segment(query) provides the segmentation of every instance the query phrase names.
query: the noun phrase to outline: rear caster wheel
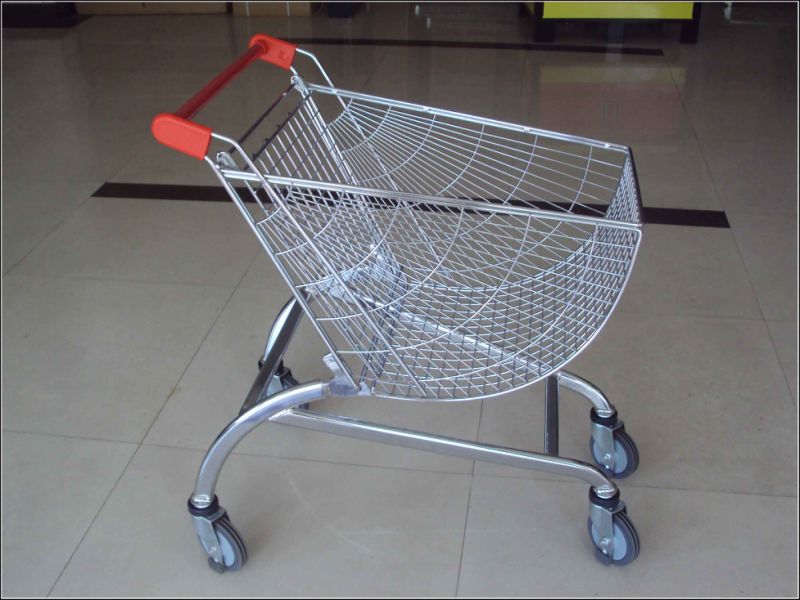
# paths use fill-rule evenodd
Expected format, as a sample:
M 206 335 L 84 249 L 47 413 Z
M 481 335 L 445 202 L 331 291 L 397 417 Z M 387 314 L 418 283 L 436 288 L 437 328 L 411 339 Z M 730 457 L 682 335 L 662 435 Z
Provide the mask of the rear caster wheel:
M 216 562 L 209 556 L 208 561 L 210 567 L 214 570 L 221 573 L 225 571 L 235 571 L 241 569 L 247 561 L 247 554 L 246 547 L 243 540 L 226 515 L 214 522 L 214 529 L 219 541 L 224 566 Z M 203 545 L 205 550 L 210 554 L 210 550 L 201 539 Z
M 625 478 L 630 475 L 637 469 L 639 462 L 639 455 L 638 450 L 633 440 L 625 431 L 623 426 L 613 432 L 614 448 L 614 456 L 613 469 L 607 467 L 604 460 L 604 456 L 599 449 L 594 437 L 590 437 L 590 447 L 593 458 L 595 462 L 604 472 L 607 476 L 619 479 Z
M 601 539 L 598 531 L 591 519 L 588 520 L 588 526 L 589 534 L 595 547 L 597 559 L 605 564 L 627 565 L 639 555 L 640 545 L 638 535 L 632 522 L 625 512 L 618 512 L 613 515 L 613 544 L 609 554 L 603 551 L 609 544 Z

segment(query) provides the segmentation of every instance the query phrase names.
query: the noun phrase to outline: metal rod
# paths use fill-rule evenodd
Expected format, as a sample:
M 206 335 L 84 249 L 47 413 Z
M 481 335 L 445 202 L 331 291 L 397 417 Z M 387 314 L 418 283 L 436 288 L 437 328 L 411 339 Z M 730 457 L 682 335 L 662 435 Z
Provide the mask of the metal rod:
M 480 124 L 484 124 L 508 130 L 534 134 L 563 141 L 574 142 L 627 153 L 629 148 L 623 145 L 610 143 L 583 137 L 575 136 L 497 120 L 454 111 L 444 110 L 402 101 L 396 100 L 315 84 L 307 84 L 308 89 L 322 93 L 332 95 L 342 98 L 348 98 L 378 103 L 422 113 L 465 120 Z
M 295 85 L 292 83 L 285 91 L 278 96 L 278 97 L 237 140 L 240 145 L 244 143 L 249 136 L 285 97 Z M 228 149 L 228 153 L 233 152 L 235 148 L 233 146 Z
M 599 497 L 606 498 L 613 496 L 617 489 L 615 484 L 593 466 L 581 461 L 468 441 L 409 430 L 395 428 L 344 417 L 291 408 L 273 414 L 268 420 L 272 422 L 328 433 L 448 455 L 578 478 L 592 485 Z
M 590 382 L 572 373 L 561 370 L 557 376 L 560 384 L 586 398 L 593 405 L 599 417 L 612 417 L 617 411 L 602 391 Z
M 283 307 L 276 318 L 267 338 L 264 352 L 261 359 L 266 362 L 269 355 L 273 348 L 277 346 L 284 346 L 284 348 L 280 353 L 282 356 L 288 343 L 293 335 L 298 325 L 303 313 L 302 306 L 298 303 L 297 298 L 293 296 Z
M 450 198 L 368 188 L 337 183 L 267 175 L 263 175 L 263 179 L 274 185 L 285 186 L 296 186 L 368 196 L 387 197 L 403 201 L 484 212 L 524 216 L 532 216 L 544 220 L 551 220 L 601 226 L 611 228 L 638 231 L 642 228 L 641 224 L 585 215 L 532 208 L 525 206 L 492 203 L 460 198 Z M 262 177 L 252 172 L 222 168 L 221 172 L 227 179 L 250 181 L 261 181 Z
M 294 297 L 285 306 L 279 314 L 268 337 L 259 372 L 240 410 L 241 415 L 266 398 L 269 386 L 278 369 L 289 342 L 303 314 L 302 308 Z
M 545 416 L 544 449 L 545 453 L 551 456 L 558 456 L 559 448 L 559 416 L 558 412 L 559 398 L 559 389 L 558 378 L 554 375 L 549 375 L 546 380 L 545 403 Z
M 282 391 L 237 417 L 222 431 L 207 451 L 199 471 L 191 501 L 196 508 L 204 508 L 210 505 L 213 500 L 219 474 L 227 458 L 240 441 L 251 431 L 277 413 L 297 405 L 307 403 L 328 397 L 330 393 L 328 383 L 320 382 L 313 382 Z
M 353 387 L 357 387 L 349 369 L 336 353 L 335 347 L 324 329 L 320 327 L 303 294 L 294 284 L 291 277 L 286 270 L 282 262 L 276 259 L 275 255 L 268 241 L 259 228 L 233 185 L 223 176 L 222 171 L 212 160 L 206 157 L 206 161 L 211 167 L 214 172 L 246 221 L 288 286 L 293 292 L 295 297 L 305 311 L 320 337 L 329 349 L 350 383 Z M 212 134 L 212 137 L 216 137 L 227 143 L 234 145 L 242 156 L 246 159 L 252 168 L 252 163 L 238 144 L 232 139 Z M 276 192 L 270 188 L 268 192 L 272 201 L 277 197 Z

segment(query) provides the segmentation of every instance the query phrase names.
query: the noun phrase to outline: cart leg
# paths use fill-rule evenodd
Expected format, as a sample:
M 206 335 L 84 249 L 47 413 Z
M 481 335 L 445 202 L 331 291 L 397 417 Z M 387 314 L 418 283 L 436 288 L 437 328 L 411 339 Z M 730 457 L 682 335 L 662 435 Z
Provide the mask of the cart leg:
M 281 309 L 272 326 L 266 340 L 265 346 L 260 363 L 266 361 L 274 347 L 280 346 L 284 351 L 289 339 L 297 326 L 302 315 L 302 311 L 296 298 L 292 297 Z M 259 367 L 263 366 L 259 363 Z
M 290 388 L 299 384 L 293 376 L 291 370 L 285 367 L 282 359 L 289 342 L 297 327 L 302 316 L 302 308 L 293 296 L 283 307 L 276 318 L 267 337 L 264 350 L 258 364 L 259 369 L 263 368 L 265 364 L 274 363 L 274 369 L 270 368 L 269 392 L 272 393 Z
M 189 500 L 189 510 L 199 541 L 208 555 L 210 567 L 220 572 L 241 568 L 246 560 L 246 551 L 242 539 L 230 523 L 225 510 L 219 505 L 215 492 L 218 477 L 227 458 L 240 441 L 251 431 L 274 415 L 289 408 L 329 396 L 328 384 L 317 382 L 302 385 L 281 391 L 239 415 L 220 433 L 207 452 L 198 473 L 194 491 Z
M 552 375 L 547 377 L 546 381 L 545 404 L 545 418 L 544 449 L 545 453 L 552 456 L 558 456 L 559 438 L 559 417 L 558 413 L 559 393 L 558 380 L 557 376 Z
M 616 410 L 602 391 L 590 382 L 570 372 L 562 371 L 557 374 L 558 383 L 586 398 L 592 405 L 590 416 L 591 426 L 590 448 L 596 463 L 603 468 L 607 475 L 619 478 L 626 477 L 634 472 L 638 466 L 639 459 L 638 450 L 632 439 L 625 430 L 623 421 L 618 418 Z

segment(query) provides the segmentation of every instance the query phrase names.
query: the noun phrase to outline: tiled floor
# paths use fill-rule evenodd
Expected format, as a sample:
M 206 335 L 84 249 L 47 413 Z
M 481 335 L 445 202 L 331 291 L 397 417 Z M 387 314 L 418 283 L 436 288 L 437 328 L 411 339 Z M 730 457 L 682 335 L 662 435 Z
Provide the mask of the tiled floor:
M 220 496 L 249 545 L 250 561 L 242 571 L 219 576 L 208 569 L 184 508 L 205 448 L 237 411 L 250 385 L 266 328 L 288 294 L 231 203 L 91 197 L 104 182 L 216 185 L 209 168 L 155 144 L 148 131 L 154 113 L 172 109 L 241 51 L 252 32 L 294 37 L 452 40 L 486 42 L 530 41 L 530 27 L 518 19 L 515 5 L 424 6 L 418 18 L 408 5 L 370 6 L 351 21 L 325 18 L 93 17 L 68 30 L 3 30 L 2 301 L 2 592 L 3 596 L 206 595 L 557 595 L 797 595 L 797 157 L 796 20 L 790 11 L 747 12 L 748 23 L 726 23 L 719 5 L 706 5 L 698 45 L 679 45 L 675 28 L 632 35 L 629 45 L 663 49 L 664 56 L 476 48 L 310 45 L 339 86 L 627 144 L 634 148 L 646 207 L 724 211 L 731 228 L 647 224 L 640 257 L 626 293 L 607 327 L 572 367 L 607 391 L 640 447 L 641 467 L 620 486 L 641 538 L 641 556 L 627 568 L 605 568 L 594 560 L 586 530 L 586 486 L 562 478 L 268 425 L 253 433 L 229 460 L 220 480 Z M 430 404 L 344 399 L 323 401 L 327 411 L 496 444 L 539 450 L 544 415 L 539 386 L 482 403 Z M 249 71 L 204 114 L 221 131 L 241 129 L 265 107 L 286 76 L 267 67 Z M 562 453 L 587 461 L 588 407 L 570 393 L 563 394 Z M 308 324 L 302 326 L 286 360 L 301 381 L 324 376 L 322 345 Z M 601 43 L 589 34 L 564 32 L 563 43 Z

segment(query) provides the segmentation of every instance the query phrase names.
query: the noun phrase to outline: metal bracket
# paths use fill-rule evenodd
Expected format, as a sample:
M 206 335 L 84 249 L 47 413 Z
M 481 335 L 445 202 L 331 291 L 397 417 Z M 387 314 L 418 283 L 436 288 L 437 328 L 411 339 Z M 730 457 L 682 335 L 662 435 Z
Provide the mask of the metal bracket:
M 591 424 L 591 434 L 597 448 L 600 457 L 600 461 L 602 465 L 613 473 L 615 465 L 615 454 L 614 431 L 622 426 L 622 422 L 618 421 L 615 425 L 609 426 L 593 422 Z
M 238 169 L 238 167 L 233 159 L 228 152 L 221 152 L 223 151 L 217 153 L 216 158 L 218 164 L 229 168 Z
M 226 514 L 226 510 L 220 507 L 216 512 L 209 516 L 193 515 L 191 516 L 194 527 L 199 540 L 202 546 L 213 562 L 212 567 L 224 573 L 225 567 L 221 547 L 214 525 L 216 521 Z
M 614 509 L 610 509 L 590 502 L 590 518 L 592 523 L 598 532 L 599 538 L 599 548 L 602 553 L 609 558 L 613 557 L 614 543 L 613 520 L 613 515 L 625 510 L 625 502 L 619 501 Z
M 303 96 L 309 96 L 309 91 L 303 79 L 298 75 L 293 75 L 290 79 L 291 82 L 295 87 Z
M 331 395 L 341 397 L 358 395 L 367 396 L 371 395 L 370 391 L 364 382 L 360 382 L 358 387 L 354 387 L 351 383 L 349 378 L 342 370 L 339 364 L 333 354 L 329 353 L 323 357 L 323 362 L 333 374 L 334 378 L 327 382 Z

